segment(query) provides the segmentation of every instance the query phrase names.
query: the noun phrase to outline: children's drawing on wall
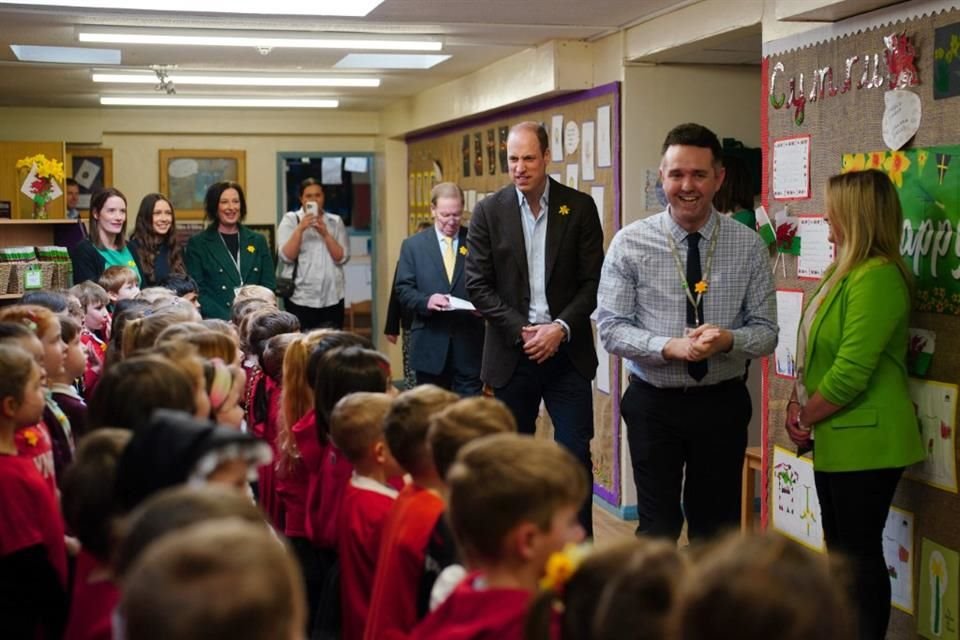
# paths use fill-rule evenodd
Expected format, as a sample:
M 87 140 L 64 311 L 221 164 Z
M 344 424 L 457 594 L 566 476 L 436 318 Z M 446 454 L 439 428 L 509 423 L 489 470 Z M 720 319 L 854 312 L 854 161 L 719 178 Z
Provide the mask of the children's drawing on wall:
M 910 393 L 916 410 L 927 458 L 907 469 L 906 476 L 954 493 L 958 492 L 956 471 L 955 448 L 955 423 L 957 403 L 957 385 L 911 378 L 909 382 Z
M 883 532 L 883 552 L 891 582 L 891 601 L 892 605 L 909 614 L 913 614 L 914 606 L 912 585 L 914 548 L 913 541 L 914 517 L 912 513 L 891 506 Z
M 920 635 L 931 640 L 958 640 L 958 613 L 957 608 L 958 596 L 957 585 L 959 560 L 957 552 L 923 538 L 921 550 L 921 568 L 919 584 L 919 609 L 917 617 L 917 630 Z
M 821 513 L 814 481 L 813 465 L 811 460 L 798 457 L 789 451 L 780 447 L 775 447 L 772 466 L 773 482 L 771 482 L 772 500 L 771 509 L 773 528 L 783 534 L 812 549 L 821 551 L 825 549 L 823 537 Z
M 776 374 L 781 377 L 796 378 L 796 370 L 797 338 L 803 303 L 803 292 L 799 290 L 776 290 L 777 315 L 779 327 L 779 337 L 775 353 Z

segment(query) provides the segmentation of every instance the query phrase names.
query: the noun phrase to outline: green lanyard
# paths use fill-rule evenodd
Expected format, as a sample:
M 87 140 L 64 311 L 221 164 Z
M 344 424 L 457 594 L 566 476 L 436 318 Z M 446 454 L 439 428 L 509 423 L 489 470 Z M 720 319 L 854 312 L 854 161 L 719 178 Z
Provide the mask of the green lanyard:
M 718 239 L 720 225 L 719 221 L 715 221 L 715 226 L 708 246 L 705 269 L 704 269 L 701 282 L 694 284 L 699 289 L 694 296 L 686 279 L 686 272 L 677 246 L 672 236 L 661 222 L 661 230 L 666 238 L 674 260 L 677 272 L 680 278 L 681 285 L 689 302 L 693 305 L 696 326 L 700 326 L 699 306 L 704 294 L 707 290 L 712 267 L 713 258 Z

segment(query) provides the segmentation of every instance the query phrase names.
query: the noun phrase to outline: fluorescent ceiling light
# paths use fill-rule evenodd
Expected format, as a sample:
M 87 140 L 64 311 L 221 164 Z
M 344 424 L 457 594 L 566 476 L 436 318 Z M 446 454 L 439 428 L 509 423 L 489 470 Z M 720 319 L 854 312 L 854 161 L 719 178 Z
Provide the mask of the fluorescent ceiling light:
M 429 69 L 450 58 L 450 55 L 387 54 L 362 54 L 352 53 L 347 55 L 335 64 L 334 68 L 367 69 Z
M 66 47 L 21 45 L 11 44 L 10 48 L 20 61 L 31 62 L 85 64 L 121 64 L 121 51 L 114 49 L 98 49 L 78 47 Z
M 279 87 L 379 87 L 381 82 L 379 78 L 296 76 L 272 76 L 252 74 L 220 74 L 216 75 L 167 72 L 165 78 L 176 85 L 256 86 Z M 156 84 L 160 81 L 154 72 L 120 73 L 111 72 L 107 73 L 93 72 L 92 76 L 93 82 L 108 83 Z
M 251 98 L 231 98 L 174 96 L 101 96 L 100 101 L 101 105 L 110 106 L 149 106 L 172 107 L 235 107 L 258 108 L 334 108 L 338 107 L 338 99 Z
M 137 10 L 168 12 L 254 14 L 305 16 L 366 16 L 384 0 L 271 0 L 267 3 L 260 0 L 208 0 L 204 3 L 191 0 L 0 0 L 0 4 L 8 4 L 38 6 L 73 7 L 98 9 Z
M 441 51 L 443 44 L 438 40 L 385 39 L 383 38 L 326 36 L 310 37 L 280 37 L 263 35 L 243 36 L 232 36 L 218 35 L 209 32 L 201 34 L 141 32 L 97 31 L 82 31 L 77 34 L 80 42 L 88 42 L 120 44 L 200 46 L 253 47 L 264 49 L 285 48 L 367 50 L 432 51 Z

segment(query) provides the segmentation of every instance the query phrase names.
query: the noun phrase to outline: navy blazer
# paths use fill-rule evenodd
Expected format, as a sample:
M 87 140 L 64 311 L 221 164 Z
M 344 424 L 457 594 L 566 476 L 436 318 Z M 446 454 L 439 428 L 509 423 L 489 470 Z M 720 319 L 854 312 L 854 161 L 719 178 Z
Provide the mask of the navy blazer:
M 414 370 L 436 375 L 443 373 L 451 345 L 455 340 L 456 368 L 479 376 L 483 339 L 483 319 L 465 311 L 435 312 L 427 310 L 427 302 L 432 294 L 441 293 L 467 299 L 464 270 L 467 248 L 465 227 L 459 230 L 459 245 L 452 282 L 448 281 L 436 229 L 432 226 L 404 240 L 401 247 L 395 282 L 395 293 L 401 307 L 414 314 L 411 327 L 410 365 Z
M 495 388 L 503 387 L 510 379 L 522 354 L 519 344 L 522 327 L 528 324 L 530 293 L 527 258 L 518 196 L 515 186 L 511 184 L 477 203 L 470 224 L 466 265 L 467 285 L 471 300 L 487 321 L 483 361 L 482 380 Z M 550 184 L 545 262 L 546 295 L 551 318 L 565 321 L 572 330 L 567 352 L 576 370 L 588 380 L 594 379 L 598 365 L 590 317 L 597 305 L 597 294 L 603 258 L 603 234 L 596 206 L 591 197 L 549 178 Z

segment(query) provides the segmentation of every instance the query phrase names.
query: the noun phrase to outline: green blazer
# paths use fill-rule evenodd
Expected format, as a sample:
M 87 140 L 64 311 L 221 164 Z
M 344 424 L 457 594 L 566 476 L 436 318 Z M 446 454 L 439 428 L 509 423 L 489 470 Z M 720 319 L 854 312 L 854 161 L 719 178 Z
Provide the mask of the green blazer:
M 217 225 L 213 224 L 189 239 L 185 252 L 185 261 L 188 274 L 197 282 L 202 317 L 230 320 L 231 306 L 235 296 L 235 289 L 243 285 L 261 285 L 275 291 L 274 264 L 265 238 L 240 224 L 239 228 L 239 243 L 240 267 L 239 271 L 217 230 Z
M 880 258 L 870 258 L 835 284 L 822 303 L 810 328 L 805 361 L 804 383 L 810 397 L 817 391 L 828 401 L 844 408 L 815 425 L 814 467 L 820 471 L 849 471 L 904 467 L 924 459 L 919 426 L 908 388 L 906 364 L 910 302 L 909 291 L 896 266 Z

